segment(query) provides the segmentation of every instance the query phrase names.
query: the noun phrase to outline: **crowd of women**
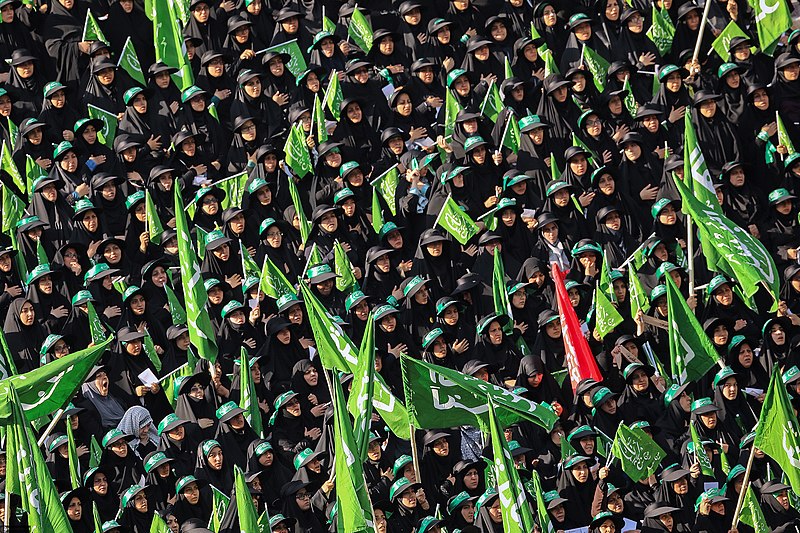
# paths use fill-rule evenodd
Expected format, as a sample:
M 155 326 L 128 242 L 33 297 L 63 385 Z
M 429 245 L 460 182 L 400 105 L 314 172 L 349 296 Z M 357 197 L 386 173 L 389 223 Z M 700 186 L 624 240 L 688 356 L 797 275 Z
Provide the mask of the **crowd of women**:
M 294 293 L 272 300 L 245 269 L 246 254 L 259 266 L 271 261 L 292 283 L 305 283 L 358 346 L 370 315 L 375 320 L 376 369 L 400 401 L 404 396 L 400 357 L 411 356 L 498 384 L 551 407 L 560 419 L 550 431 L 524 421 L 504 429 L 522 480 L 539 475 L 548 519 L 556 531 L 728 532 L 753 530 L 732 520 L 748 459 L 757 500 L 772 531 L 796 531 L 800 524 L 797 502 L 775 461 L 753 446 L 754 430 L 772 371 L 781 371 L 793 402 L 800 402 L 800 222 L 800 156 L 791 145 L 800 142 L 800 31 L 786 32 L 770 56 L 759 49 L 753 10 L 745 0 L 710 0 L 707 20 L 695 0 L 460 0 L 343 2 L 339 0 L 190 0 L 183 35 L 193 83 L 156 57 L 152 23 L 141 0 L 0 1 L 0 132 L 9 152 L 0 179 L 26 206 L 19 222 L 0 237 L 0 312 L 9 358 L 21 374 L 91 345 L 90 306 L 114 339 L 42 446 L 74 533 L 95 532 L 94 507 L 105 533 L 147 533 L 157 512 L 174 532 L 239 532 L 236 504 L 212 524 L 214 493 L 232 496 L 235 464 L 243 470 L 258 513 L 267 512 L 271 532 L 319 533 L 337 530 L 330 381 L 337 375 L 322 369 L 305 303 Z M 476 427 L 419 430 L 413 445 L 396 437 L 375 414 L 364 470 L 377 533 L 503 532 L 502 505 L 487 458 L 492 446 Z M 684 118 L 688 112 L 724 214 L 764 244 L 783 275 L 778 312 L 766 293 L 746 303 L 736 281 L 707 269 L 699 240 L 692 248 L 674 179 L 683 179 Z M 723 366 L 695 382 L 670 386 L 669 338 L 658 322 L 631 312 L 627 258 L 639 250 L 644 260 L 635 275 L 649 294 L 650 318 L 667 319 L 665 277 L 671 277 L 715 346 Z M 201 269 L 219 356 L 213 366 L 202 360 L 168 390 L 142 376 L 165 377 L 197 358 L 186 324 L 175 323 L 173 292 L 183 302 L 174 190 L 195 208 L 189 224 L 202 255 Z M 550 268 L 568 271 L 566 289 L 604 379 L 582 381 L 575 391 L 564 377 L 565 348 Z M 634 483 L 615 463 L 605 465 L 605 448 L 622 422 L 644 429 L 667 454 L 655 475 Z M 605 260 L 623 322 L 601 339 L 595 327 L 592 296 Z M 482 230 L 463 246 L 435 222 L 450 197 Z M 243 416 L 239 356 L 246 349 L 264 430 L 259 436 Z M 301 178 L 286 162 L 285 145 L 292 128 L 300 128 L 314 170 Z M 496 314 L 491 289 L 495 254 L 502 256 L 511 314 Z M 348 257 L 357 284 L 345 293 L 336 288 L 336 243 Z M 28 530 L 21 503 L 14 495 L 0 513 L 8 531 Z M 374 32 L 362 51 L 348 31 L 355 8 L 370 21 Z M 667 47 L 648 38 L 655 13 L 670 20 L 676 31 Z M 117 66 L 128 39 L 138 57 L 147 85 Z M 308 68 L 292 75 L 289 55 L 265 49 L 295 40 Z M 118 116 L 114 140 L 102 138 L 103 121 L 89 117 L 89 105 Z M 77 447 L 82 487 L 71 489 L 67 423 Z M 394 167 L 400 174 L 393 196 L 373 189 L 369 182 Z M 248 174 L 240 203 L 216 183 L 241 172 Z M 82 39 L 89 8 L 108 42 Z M 148 197 L 166 231 L 154 243 L 146 214 Z M 711 45 L 732 20 L 743 31 L 715 52 Z M 498 117 L 487 116 L 486 101 L 498 88 L 504 107 Z M 591 51 L 611 66 L 593 75 L 586 61 Z M 520 126 L 518 147 L 505 142 L 509 120 Z M 333 79 L 339 82 L 343 99 L 324 98 Z M 98 466 L 89 468 L 93 439 L 102 450 Z M 709 456 L 714 473 L 701 470 L 697 453 Z M 694 449 L 689 422 L 694 423 L 704 450 Z M 22 189 L 12 170 L 34 178 Z M 687 267 L 691 262 L 696 290 L 690 294 Z M 161 368 L 144 352 L 150 341 Z M 353 376 L 338 376 L 347 392 Z M 787 134 L 778 136 L 778 114 Z M 527 501 L 536 515 L 535 493 Z

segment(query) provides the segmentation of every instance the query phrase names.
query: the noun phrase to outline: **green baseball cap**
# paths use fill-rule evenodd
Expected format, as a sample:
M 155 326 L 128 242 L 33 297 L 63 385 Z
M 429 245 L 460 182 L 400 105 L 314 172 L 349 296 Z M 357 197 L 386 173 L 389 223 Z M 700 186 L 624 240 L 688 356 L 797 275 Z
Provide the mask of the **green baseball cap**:
M 449 88 L 458 77 L 465 75 L 467 75 L 467 71 L 462 69 L 453 69 L 447 76 L 447 87 Z

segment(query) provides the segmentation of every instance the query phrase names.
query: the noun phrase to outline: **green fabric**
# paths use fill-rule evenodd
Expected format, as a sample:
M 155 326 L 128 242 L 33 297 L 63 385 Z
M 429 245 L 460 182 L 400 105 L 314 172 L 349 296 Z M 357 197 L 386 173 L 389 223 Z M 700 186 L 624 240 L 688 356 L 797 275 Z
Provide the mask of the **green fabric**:
M 755 438 L 752 445 L 761 450 L 777 462 L 785 473 L 794 492 L 800 494 L 800 426 L 794 412 L 787 390 L 782 381 L 780 372 L 776 366 L 772 374 L 769 386 L 767 390 L 757 426 Z
M 716 364 L 718 357 L 715 347 L 692 312 L 679 290 L 670 276 L 665 276 L 667 291 L 668 313 L 668 331 L 670 355 L 673 376 L 680 384 L 700 379 Z
M 480 229 L 464 210 L 453 200 L 450 194 L 444 203 L 435 222 L 444 229 L 462 245 L 466 245 L 468 241 L 479 233 Z
M 374 191 L 380 192 L 392 216 L 396 216 L 396 190 L 399 182 L 400 174 L 397 163 L 389 169 L 369 183 L 374 187 Z
M 612 447 L 613 456 L 620 460 L 622 470 L 635 482 L 645 479 L 653 474 L 666 454 L 651 437 L 638 427 L 631 428 L 621 423 L 617 430 Z
M 108 147 L 113 149 L 113 144 L 116 134 L 118 123 L 117 116 L 113 113 L 95 106 L 91 104 L 87 104 L 88 116 L 93 119 L 98 119 L 102 121 L 103 125 L 102 129 L 97 132 L 98 138 L 100 142 Z
M 138 82 L 142 87 L 147 86 L 147 83 L 131 39 L 128 37 L 123 47 L 119 60 L 119 66 L 129 74 L 131 78 Z

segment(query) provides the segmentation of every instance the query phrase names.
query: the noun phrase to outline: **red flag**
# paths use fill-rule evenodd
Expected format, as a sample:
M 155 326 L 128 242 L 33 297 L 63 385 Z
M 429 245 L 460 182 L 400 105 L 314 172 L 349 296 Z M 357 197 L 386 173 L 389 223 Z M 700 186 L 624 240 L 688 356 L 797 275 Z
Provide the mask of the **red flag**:
M 565 350 L 565 357 L 568 367 L 568 371 L 572 386 L 574 392 L 581 380 L 591 378 L 599 382 L 603 379 L 595 359 L 583 334 L 576 314 L 572 306 L 564 284 L 564 273 L 559 269 L 557 263 L 552 263 L 551 271 L 555 284 Z

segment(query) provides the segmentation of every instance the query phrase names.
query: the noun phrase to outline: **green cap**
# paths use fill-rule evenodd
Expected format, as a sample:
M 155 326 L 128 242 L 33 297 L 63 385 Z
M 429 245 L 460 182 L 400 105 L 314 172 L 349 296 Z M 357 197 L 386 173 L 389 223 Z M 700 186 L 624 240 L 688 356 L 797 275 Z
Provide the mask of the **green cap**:
M 201 444 L 201 450 L 206 457 L 215 447 L 221 447 L 218 441 L 214 439 L 208 439 Z M 227 403 L 233 403 L 232 401 Z
M 713 386 L 716 387 L 721 383 L 723 383 L 728 378 L 732 376 L 736 376 L 737 374 L 731 367 L 725 366 L 717 372 L 714 378 L 713 382 Z
M 48 447 L 48 452 L 53 452 L 59 447 L 64 444 L 68 444 L 68 436 L 62 433 L 53 439 Z
M 123 508 L 127 507 L 128 503 L 132 501 L 133 499 L 139 492 L 144 491 L 144 487 L 139 485 L 133 485 L 124 493 L 121 499 L 121 503 Z
M 470 137 L 465 141 L 464 146 L 464 151 L 469 152 L 475 148 L 479 146 L 487 144 L 485 140 L 479 135 L 474 136 Z
M 536 115 L 529 115 L 519 120 L 519 127 L 522 132 L 528 131 L 542 127 L 547 127 L 548 125 L 540 116 Z
M 259 230 L 259 234 L 263 234 L 270 227 L 278 223 L 277 222 L 274 218 L 270 218 L 263 219 L 265 220 L 261 223 Z
M 208 291 L 212 288 L 217 285 L 220 285 L 221 283 L 218 279 L 214 278 L 210 278 L 204 281 L 204 286 L 206 290 L 207 291 Z
M 127 197 L 125 201 L 126 209 L 129 210 L 136 204 L 141 201 L 145 200 L 145 191 L 137 191 Z
M 443 335 L 443 330 L 437 327 L 433 329 L 424 336 L 422 344 L 423 345 L 423 349 L 427 349 L 436 339 Z
M 800 153 L 794 153 L 790 155 L 784 160 L 784 166 L 785 168 L 789 168 L 793 165 L 800 160 Z
M 685 391 L 686 387 L 684 384 L 684 386 L 673 384 L 664 392 L 664 398 L 663 400 L 665 407 L 667 406 L 682 393 Z
M 104 449 L 109 445 L 121 439 L 125 438 L 126 435 L 120 430 L 115 428 L 107 432 L 102 439 L 102 445 Z
M 72 298 L 71 303 L 74 307 L 90 301 L 95 301 L 90 291 L 86 290 L 87 289 L 82 289 L 75 294 Z
M 673 263 L 668 261 L 664 261 L 656 270 L 656 276 L 658 281 L 662 280 L 666 274 L 679 269 L 679 267 Z
M 181 419 L 178 415 L 174 413 L 170 413 L 162 419 L 162 421 L 158 425 L 157 429 L 159 436 L 165 432 L 187 422 Z M 189 376 L 185 376 L 188 378 Z
M 602 256 L 603 252 L 602 248 L 595 242 L 590 242 L 579 246 L 577 243 L 570 252 L 574 256 L 586 252 L 594 252 Z
M 552 180 L 548 185 L 546 189 L 546 196 L 549 196 L 553 194 L 557 191 L 563 189 L 571 187 L 566 181 L 560 180 Z
M 393 475 L 395 478 L 399 476 L 406 465 L 410 464 L 413 460 L 412 456 L 408 455 L 402 455 L 396 459 L 393 465 Z
M 88 270 L 84 278 L 85 281 L 91 278 L 94 278 L 105 272 L 110 271 L 111 267 L 106 263 L 97 263 L 92 267 Z
M 719 274 L 719 275 L 714 276 L 707 286 L 706 291 L 708 296 L 712 295 L 714 291 L 724 284 L 729 284 L 732 282 L 723 275 Z
M 457 78 L 463 75 L 465 75 L 468 73 L 462 69 L 453 69 L 447 76 L 447 87 L 449 88 Z
M 225 239 L 226 237 L 222 231 L 218 229 L 214 229 L 206 234 L 204 239 L 207 246 L 217 240 L 221 239 Z
M 587 462 L 591 460 L 590 458 L 582 455 L 571 455 L 566 461 L 563 468 L 571 468 L 576 465 L 582 462 Z
M 345 305 L 346 311 L 350 312 L 355 305 L 364 299 L 366 299 L 366 295 L 360 290 L 356 289 L 349 295 L 348 295 L 345 301 Z
M 103 523 L 101 527 L 102 529 L 101 533 L 107 533 L 115 529 L 120 529 L 123 527 L 115 520 L 110 520 L 112 521 L 107 521 Z
M 774 190 L 769 194 L 768 199 L 770 205 L 774 205 L 783 201 L 787 199 L 795 199 L 796 197 L 790 193 L 787 189 L 783 188 L 779 188 Z
M 269 525 L 270 529 L 272 529 L 282 522 L 286 522 L 288 519 L 284 515 L 280 514 L 276 514 L 269 518 Z
M 244 307 L 242 303 L 236 300 L 232 300 L 226 304 L 223 308 L 221 312 L 222 318 L 225 318 L 237 310 L 241 309 Z
M 143 91 L 144 89 L 140 87 L 132 87 L 125 92 L 123 96 L 124 104 L 129 105 L 135 96 Z
M 198 482 L 197 478 L 193 475 L 187 475 L 182 477 L 177 481 L 176 486 L 176 493 L 181 493 L 184 488 L 188 485 L 193 482 Z
M 49 263 L 44 263 L 39 265 L 38 265 L 32 270 L 28 276 L 27 281 L 27 285 L 31 285 L 33 282 L 47 274 L 52 273 Z
M 448 513 L 452 514 L 462 503 L 470 499 L 470 495 L 465 491 L 463 491 L 451 498 L 447 505 Z
M 351 171 L 360 167 L 359 163 L 354 161 L 348 161 L 340 166 L 339 175 L 344 178 Z
M 303 466 L 309 461 L 310 461 L 310 457 L 314 455 L 315 451 L 309 448 L 305 448 L 294 457 L 293 463 L 295 470 L 299 470 Z
M 261 188 L 270 185 L 262 178 L 258 177 L 253 179 L 253 181 L 249 184 L 247 189 L 249 194 L 253 194 L 254 193 Z
M 61 141 L 55 148 L 53 154 L 53 159 L 57 159 L 66 152 L 74 149 L 72 143 L 68 141 Z
M 137 286 L 136 285 L 132 285 L 125 289 L 125 290 L 123 294 L 123 302 L 127 302 L 127 300 L 131 298 L 134 294 L 141 293 L 141 289 Z
M 706 412 L 718 411 L 720 409 L 712 402 L 711 398 L 705 397 L 696 400 L 692 402 L 691 407 L 692 412 L 699 410 Z
M 740 68 L 734 63 L 727 62 L 721 65 L 718 69 L 718 73 L 717 77 L 720 79 L 724 76 L 731 71 Z
M 390 221 L 385 223 L 381 228 L 379 232 L 379 238 L 382 239 L 389 233 L 399 229 L 395 223 Z
M 67 88 L 57 81 L 53 81 L 46 84 L 43 89 L 43 94 L 45 98 L 50 96 L 59 90 Z
M 659 71 L 658 76 L 659 81 L 663 81 L 668 75 L 672 73 L 680 70 L 679 67 L 673 64 L 667 64 L 662 67 Z
M 159 465 L 172 460 L 173 459 L 168 458 L 165 453 L 161 451 L 157 451 L 150 456 L 144 465 L 145 472 L 149 473 L 155 469 Z
M 327 264 L 323 264 L 312 267 L 306 273 L 306 277 L 310 280 L 316 278 L 325 274 L 333 274 L 332 268 Z
M 657 218 L 658 214 L 664 209 L 664 207 L 673 202 L 668 198 L 661 198 L 652 205 L 651 210 L 651 214 L 654 219 Z
M 28 217 L 26 217 L 17 222 L 16 226 L 14 227 L 19 228 L 20 228 L 26 225 L 31 224 L 35 222 L 41 222 L 41 220 L 38 216 L 34 215 Z M 45 225 L 43 222 L 41 225 Z
M 650 294 L 650 303 L 654 302 L 660 297 L 665 295 L 667 290 L 665 285 L 658 285 L 653 288 Z
M 403 289 L 403 293 L 404 297 L 408 296 L 409 294 L 414 292 L 428 281 L 423 277 L 418 275 L 413 278 L 407 283 Z
M 449 172 L 443 172 L 440 178 L 440 182 L 444 183 L 452 179 L 458 175 L 463 173 L 469 170 L 469 167 L 463 166 L 458 166 L 454 168 Z
M 269 451 L 273 451 L 273 447 L 272 445 L 269 441 L 265 441 L 261 443 L 255 448 L 256 457 L 257 456 L 259 456 Z
M 355 196 L 354 192 L 348 187 L 344 187 L 344 188 L 337 192 L 334 196 L 334 205 L 337 205 L 342 202 L 348 198 Z
M 53 334 L 49 334 L 46 338 L 40 350 L 40 355 L 43 356 L 61 339 L 63 339 L 63 335 Z
M 195 96 L 199 94 L 207 94 L 202 89 L 195 85 L 193 85 L 188 88 L 184 90 L 181 96 L 181 102 L 184 103 L 191 99 Z
M 419 485 L 417 484 L 413 484 L 404 476 L 402 476 L 393 483 L 390 489 L 389 497 L 392 502 L 395 498 L 410 488 Z
M 614 394 L 611 390 L 606 387 L 599 387 L 592 395 L 592 402 L 595 407 L 598 407 L 612 398 Z
M 787 385 L 795 381 L 800 378 L 800 369 L 795 365 L 790 367 L 787 371 L 783 373 L 782 377 L 783 383 Z
M 236 410 L 243 412 L 243 411 L 237 404 L 232 401 L 228 401 L 216 410 L 216 416 L 220 421 L 227 415 L 231 413 Z M 231 417 L 235 415 L 231 415 Z

